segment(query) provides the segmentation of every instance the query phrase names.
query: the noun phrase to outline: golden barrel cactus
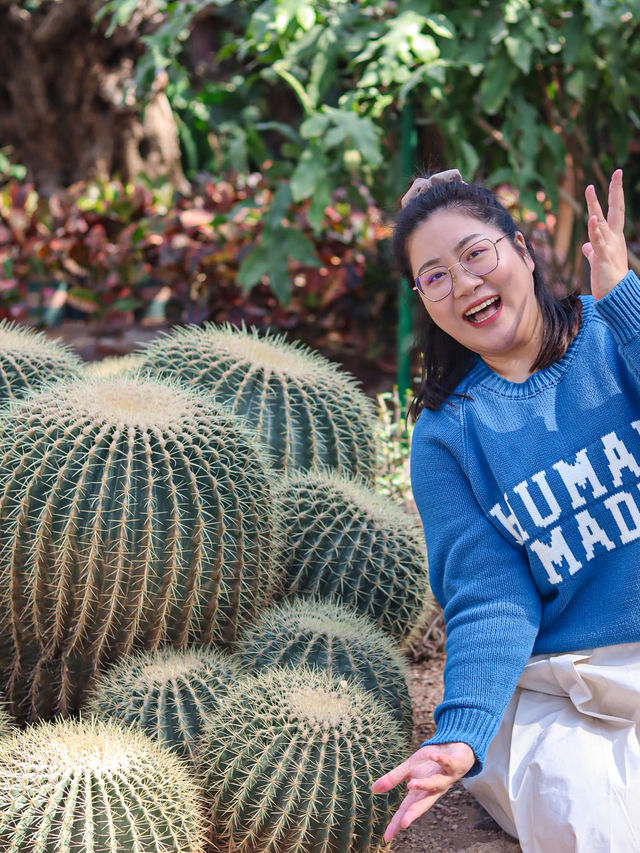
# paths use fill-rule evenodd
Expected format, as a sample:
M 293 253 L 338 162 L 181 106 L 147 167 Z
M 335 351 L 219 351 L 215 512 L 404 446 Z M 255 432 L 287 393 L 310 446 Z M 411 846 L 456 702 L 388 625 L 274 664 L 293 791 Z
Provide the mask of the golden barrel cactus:
M 0 556 L 0 635 L 13 646 L 8 693 L 10 707 L 15 716 L 37 718 L 78 710 L 87 687 L 99 667 L 137 649 L 154 650 L 166 644 L 181 648 L 189 644 L 232 643 L 239 626 L 246 623 L 264 603 L 271 573 L 272 505 L 269 472 L 258 443 L 231 415 L 217 410 L 204 396 L 170 382 L 152 379 L 83 379 L 41 391 L 0 413 L 0 528 L 3 534 Z
M 216 402 L 241 415 L 255 431 L 269 452 L 272 465 L 282 472 L 322 465 L 347 474 L 357 474 L 371 482 L 375 472 L 375 409 L 354 378 L 318 353 L 298 342 L 289 344 L 280 336 L 209 324 L 202 327 L 180 328 L 148 345 L 142 353 L 140 369 L 153 375 L 175 378 L 185 384 L 206 390 Z

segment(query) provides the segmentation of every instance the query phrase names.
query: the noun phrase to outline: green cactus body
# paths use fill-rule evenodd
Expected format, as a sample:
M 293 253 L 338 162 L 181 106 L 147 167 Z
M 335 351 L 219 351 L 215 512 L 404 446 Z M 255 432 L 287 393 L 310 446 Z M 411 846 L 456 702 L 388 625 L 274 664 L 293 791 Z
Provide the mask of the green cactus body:
M 178 758 L 139 732 L 95 721 L 83 722 L 65 721 L 34 726 L 0 741 L 0 849 L 6 853 L 172 853 L 201 853 L 204 849 L 203 816 L 200 790 Z
M 267 669 L 238 683 L 221 705 L 218 714 L 205 723 L 197 761 L 211 808 L 212 831 L 216 841 L 239 853 L 268 853 L 274 851 L 328 853 L 363 853 L 381 846 L 383 833 L 403 794 L 396 789 L 387 794 L 373 795 L 370 784 L 405 758 L 400 730 L 387 709 L 367 691 L 330 673 L 302 667 L 295 669 Z
M 327 472 L 308 472 L 287 478 L 276 491 L 276 498 L 280 527 L 278 534 L 279 552 L 275 561 L 281 573 L 280 593 L 288 598 L 303 597 L 332 598 L 367 616 L 384 631 L 401 643 L 409 640 L 411 633 L 423 624 L 434 606 L 429 584 L 424 536 L 416 521 L 393 502 L 370 491 L 364 484 Z
M 213 649 L 191 649 L 185 651 L 165 649 L 149 654 L 140 654 L 120 661 L 99 677 L 87 709 L 102 719 L 111 719 L 137 727 L 164 745 L 187 757 L 192 757 L 195 742 L 201 731 L 206 715 L 215 712 L 223 698 L 240 673 L 240 667 L 234 658 Z
M 385 702 L 407 738 L 411 736 L 413 723 L 412 710 L 407 681 L 408 669 L 404 658 L 395 643 L 365 617 L 354 613 L 348 607 L 329 601 L 316 601 L 312 599 L 296 599 L 270 607 L 257 616 L 253 624 L 241 634 L 235 651 L 243 667 L 249 672 L 272 666 L 290 666 L 294 668 L 302 664 L 329 670 L 333 673 L 353 680 Z
M 33 719 L 77 710 L 90 680 L 99 667 L 137 649 L 154 650 L 166 644 L 184 649 L 188 644 L 233 643 L 239 625 L 245 624 L 264 603 L 271 571 L 272 503 L 268 469 L 257 441 L 230 414 L 218 411 L 204 396 L 167 381 L 148 379 L 86 380 L 56 385 L 15 403 L 0 415 L 0 470 L 5 473 L 0 501 L 0 526 L 2 530 L 0 612 L 7 615 L 0 633 L 10 631 L 14 650 L 8 694 L 12 714 Z
M 20 398 L 31 390 L 39 388 L 45 383 L 80 376 L 83 362 L 69 348 L 57 342 L 50 341 L 42 333 L 3 319 L 0 323 L 0 403 Z
M 299 343 L 286 343 L 281 336 L 266 335 L 261 337 L 255 332 L 208 325 L 203 328 L 193 327 L 180 329 L 152 344 L 145 350 L 141 369 L 155 375 L 173 377 L 190 386 L 197 386 L 210 392 L 215 400 L 245 418 L 269 450 L 273 466 L 282 471 L 305 469 L 321 464 L 347 474 L 357 474 L 371 482 L 375 473 L 375 407 L 358 387 L 355 380 L 319 354 Z

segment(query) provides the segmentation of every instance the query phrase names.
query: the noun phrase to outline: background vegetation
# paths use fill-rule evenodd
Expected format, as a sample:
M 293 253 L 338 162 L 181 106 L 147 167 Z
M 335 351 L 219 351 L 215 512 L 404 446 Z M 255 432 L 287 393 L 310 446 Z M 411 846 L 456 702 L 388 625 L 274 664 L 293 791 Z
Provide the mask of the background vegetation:
M 0 212 L 1 312 L 42 324 L 56 322 L 69 309 L 102 324 L 155 320 L 168 305 L 169 320 L 233 319 L 285 329 L 325 348 L 365 355 L 387 368 L 393 359 L 397 282 L 389 263 L 387 238 L 395 204 L 413 169 L 455 167 L 495 188 L 523 214 L 553 269 L 557 289 L 586 284 L 579 246 L 584 230 L 582 188 L 593 181 L 602 195 L 612 168 L 623 166 L 629 206 L 630 263 L 637 267 L 640 166 L 640 0 L 482 0 L 478 2 L 303 0 L 103 0 L 81 4 L 70 0 L 0 3 L 1 100 L 6 108 L 0 126 L 5 182 Z M 20 62 L 9 61 L 28 42 Z M 36 129 L 33 113 L 47 114 Z M 99 140 L 108 128 L 109 150 Z M 64 68 L 65 90 L 56 86 Z

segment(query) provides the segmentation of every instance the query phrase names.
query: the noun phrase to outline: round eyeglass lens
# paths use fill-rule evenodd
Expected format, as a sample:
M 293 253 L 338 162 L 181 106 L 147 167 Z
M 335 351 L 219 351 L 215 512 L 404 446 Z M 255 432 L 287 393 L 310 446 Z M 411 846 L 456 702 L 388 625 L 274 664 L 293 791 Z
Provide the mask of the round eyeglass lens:
M 479 275 L 484 275 L 492 271 L 496 268 L 498 262 L 498 258 L 495 244 L 490 239 L 483 239 L 464 250 L 460 258 L 460 263 L 465 269 L 474 274 Z
M 429 300 L 435 301 L 445 297 L 449 293 L 452 288 L 452 280 L 450 271 L 445 267 L 435 267 L 425 271 L 416 279 L 416 284 L 421 293 Z

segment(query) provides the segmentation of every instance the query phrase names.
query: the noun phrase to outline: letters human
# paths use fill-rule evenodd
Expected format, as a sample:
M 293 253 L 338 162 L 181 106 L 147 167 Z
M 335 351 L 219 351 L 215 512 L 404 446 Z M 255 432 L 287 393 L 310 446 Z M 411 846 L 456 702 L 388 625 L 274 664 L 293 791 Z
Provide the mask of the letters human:
M 580 449 L 572 459 L 562 459 L 516 484 L 489 512 L 515 540 L 519 545 L 525 545 L 532 556 L 544 570 L 550 584 L 557 585 L 580 570 L 586 562 L 593 560 L 601 549 L 609 551 L 640 538 L 640 420 L 634 420 L 625 430 L 610 431 L 589 447 Z

